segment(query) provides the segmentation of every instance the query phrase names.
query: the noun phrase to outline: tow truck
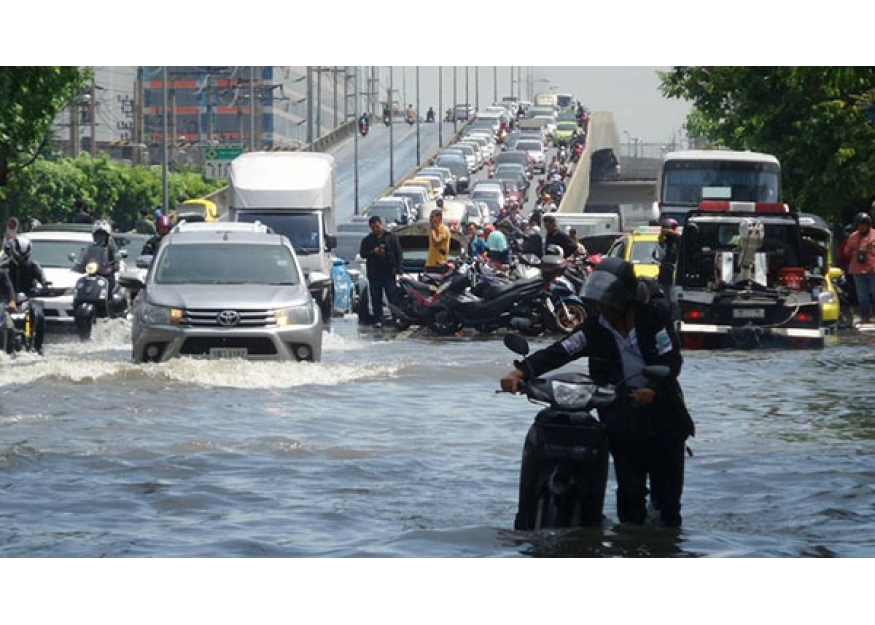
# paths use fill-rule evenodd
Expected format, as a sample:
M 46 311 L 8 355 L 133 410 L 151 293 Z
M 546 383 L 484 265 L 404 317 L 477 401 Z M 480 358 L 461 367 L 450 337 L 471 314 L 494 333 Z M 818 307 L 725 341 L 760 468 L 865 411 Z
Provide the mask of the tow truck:
M 760 203 L 706 200 L 690 213 L 682 232 L 675 282 L 679 317 L 678 330 L 685 349 L 780 347 L 820 349 L 824 346 L 826 331 L 823 323 L 820 299 L 825 286 L 823 278 L 814 267 L 805 267 L 799 216 L 784 203 Z

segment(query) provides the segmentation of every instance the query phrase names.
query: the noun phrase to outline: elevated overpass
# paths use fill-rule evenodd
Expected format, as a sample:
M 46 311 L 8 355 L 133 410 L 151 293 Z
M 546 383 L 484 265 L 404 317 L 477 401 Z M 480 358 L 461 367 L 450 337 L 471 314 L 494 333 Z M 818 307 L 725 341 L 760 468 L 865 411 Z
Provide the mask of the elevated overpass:
M 622 159 L 619 133 L 612 112 L 596 111 L 591 114 L 587 131 L 587 139 L 581 159 L 575 170 L 559 208 L 559 212 L 602 212 L 607 207 L 635 204 L 649 204 L 656 200 L 656 181 L 660 159 Z

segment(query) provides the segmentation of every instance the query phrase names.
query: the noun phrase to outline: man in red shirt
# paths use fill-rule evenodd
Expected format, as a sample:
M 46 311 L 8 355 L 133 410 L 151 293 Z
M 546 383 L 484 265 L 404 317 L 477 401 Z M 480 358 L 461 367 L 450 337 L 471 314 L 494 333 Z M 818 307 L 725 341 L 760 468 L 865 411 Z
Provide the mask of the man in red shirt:
M 848 273 L 853 276 L 856 288 L 862 323 L 870 323 L 872 319 L 872 303 L 875 296 L 875 235 L 872 231 L 871 224 L 871 217 L 866 213 L 860 212 L 854 219 L 856 229 L 845 242 L 843 250 L 845 257 L 849 259 Z

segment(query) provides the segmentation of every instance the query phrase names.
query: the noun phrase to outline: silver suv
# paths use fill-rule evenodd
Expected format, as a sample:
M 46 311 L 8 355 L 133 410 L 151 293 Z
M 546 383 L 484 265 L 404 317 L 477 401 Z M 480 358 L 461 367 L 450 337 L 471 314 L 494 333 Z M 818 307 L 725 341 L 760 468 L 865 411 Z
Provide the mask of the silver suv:
M 321 361 L 322 323 L 320 311 L 310 293 L 290 240 L 259 224 L 212 222 L 179 225 L 165 237 L 149 268 L 143 288 L 133 305 L 132 334 L 133 360 L 157 362 L 180 356 L 215 359 L 230 358 Z

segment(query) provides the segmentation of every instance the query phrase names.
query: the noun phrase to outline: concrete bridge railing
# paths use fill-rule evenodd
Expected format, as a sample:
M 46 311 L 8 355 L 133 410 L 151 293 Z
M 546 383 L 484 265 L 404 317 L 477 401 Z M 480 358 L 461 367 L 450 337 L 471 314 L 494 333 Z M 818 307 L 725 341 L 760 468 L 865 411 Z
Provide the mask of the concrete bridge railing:
M 619 160 L 620 150 L 620 138 L 612 112 L 596 111 L 590 115 L 585 146 L 579 162 L 575 168 L 559 208 L 559 212 L 584 212 L 590 193 L 590 179 L 592 168 L 592 158 L 595 153 L 610 149 Z

